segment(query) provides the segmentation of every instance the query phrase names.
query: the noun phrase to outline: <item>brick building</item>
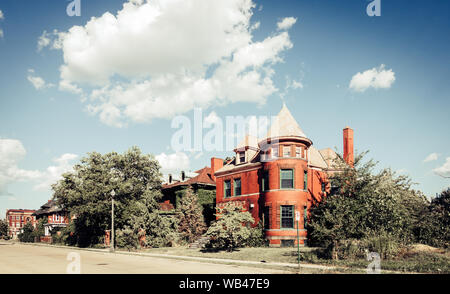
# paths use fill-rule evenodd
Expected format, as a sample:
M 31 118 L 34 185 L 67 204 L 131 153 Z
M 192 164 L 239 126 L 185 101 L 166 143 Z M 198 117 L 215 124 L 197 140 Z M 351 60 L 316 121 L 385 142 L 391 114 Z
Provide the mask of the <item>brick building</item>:
M 243 204 L 244 210 L 249 211 L 256 220 L 255 224 L 261 221 L 264 225 L 266 238 L 272 247 L 285 246 L 292 246 L 297 243 L 296 211 L 300 216 L 299 226 L 300 236 L 300 244 L 305 244 L 307 233 L 307 223 L 308 211 L 314 201 L 321 201 L 329 189 L 328 175 L 335 171 L 332 165 L 333 159 L 338 155 L 330 148 L 318 150 L 313 146 L 313 142 L 304 133 L 285 104 L 271 126 L 265 138 L 259 140 L 248 135 L 234 150 L 236 157 L 214 173 L 216 180 L 216 205 L 220 206 L 227 202 L 238 202 Z M 349 164 L 353 164 L 353 130 L 347 127 L 344 130 L 344 157 Z
M 8 233 L 11 238 L 16 239 L 18 234 L 19 234 L 26 223 L 31 223 L 35 228 L 36 224 L 36 219 L 34 215 L 33 217 L 33 212 L 34 214 L 35 210 L 25 209 L 9 209 L 6 213 L 6 219 L 8 223 Z
M 194 172 L 187 172 L 183 171 L 177 176 L 170 174 L 168 176 L 167 182 L 162 185 L 163 201 L 160 205 L 162 211 L 170 211 L 177 207 L 186 190 L 189 186 L 193 189 L 194 193 L 197 193 L 199 203 L 203 208 L 203 212 L 207 225 L 214 219 L 215 207 L 215 202 L 216 180 L 214 173 L 219 169 L 223 167 L 223 160 L 218 158 L 211 158 L 211 167 L 207 166 Z
M 58 206 L 54 200 L 48 200 L 48 202 L 41 206 L 39 210 L 35 211 L 33 215 L 35 216 L 37 220 L 43 218 L 47 218 L 47 222 L 44 226 L 44 237 L 41 237 L 41 242 L 47 242 L 51 243 L 51 231 L 56 228 L 62 228 L 67 226 L 69 222 L 69 214 L 65 210 Z

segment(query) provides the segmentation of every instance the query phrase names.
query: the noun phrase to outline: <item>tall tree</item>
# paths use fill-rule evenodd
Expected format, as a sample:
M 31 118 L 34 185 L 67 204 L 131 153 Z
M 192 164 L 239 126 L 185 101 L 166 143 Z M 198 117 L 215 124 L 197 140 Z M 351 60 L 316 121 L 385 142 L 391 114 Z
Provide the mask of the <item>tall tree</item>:
M 89 153 L 87 157 L 81 159 L 80 163 L 75 166 L 73 172 L 64 174 L 63 179 L 53 186 L 54 196 L 58 203 L 76 217 L 74 221 L 74 235 L 79 246 L 87 246 L 99 243 L 106 230 L 111 229 L 111 207 L 112 191 L 116 192 L 114 197 L 115 207 L 114 211 L 115 229 L 118 231 L 130 228 L 137 239 L 138 230 L 143 230 L 151 237 L 156 233 L 151 223 L 157 222 L 160 217 L 158 212 L 159 206 L 158 202 L 162 196 L 160 192 L 161 178 L 159 163 L 150 155 L 144 155 L 136 146 L 122 154 L 114 152 L 102 155 L 96 152 Z
M 206 226 L 203 214 L 202 208 L 198 202 L 198 197 L 190 185 L 186 190 L 185 194 L 181 199 L 178 213 L 179 217 L 179 225 L 178 229 L 184 240 L 190 243 L 194 241 L 200 237 L 206 230 Z
M 6 237 L 8 234 L 8 224 L 7 220 L 0 220 L 0 237 Z
M 407 176 L 399 175 L 389 169 L 384 169 L 377 173 L 373 171 L 376 164 L 373 160 L 364 161 L 364 157 L 367 152 L 356 155 L 354 167 L 347 165 L 340 154 L 334 163 L 339 171 L 331 175 L 331 192 L 323 201 L 314 205 L 311 210 L 310 220 L 308 233 L 309 241 L 312 245 L 326 246 L 332 249 L 333 255 L 336 259 L 336 253 L 342 240 L 351 239 L 361 239 L 379 234 L 386 234 L 404 243 L 414 240 L 414 226 L 420 218 L 420 214 L 427 205 L 427 201 L 422 194 L 411 189 L 411 181 Z

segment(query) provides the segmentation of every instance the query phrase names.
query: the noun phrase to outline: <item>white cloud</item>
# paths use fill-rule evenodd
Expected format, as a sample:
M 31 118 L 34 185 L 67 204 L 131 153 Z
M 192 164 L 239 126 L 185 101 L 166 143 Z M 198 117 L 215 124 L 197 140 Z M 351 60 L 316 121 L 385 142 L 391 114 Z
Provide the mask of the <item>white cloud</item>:
M 27 79 L 31 82 L 35 89 L 40 90 L 45 88 L 49 88 L 54 86 L 54 85 L 50 83 L 46 83 L 44 79 L 40 77 L 35 75 L 35 73 L 34 69 L 29 69 Z
M 432 153 L 428 155 L 423 161 L 423 162 L 427 162 L 434 161 L 438 159 L 439 154 L 435 153 Z
M 25 170 L 18 167 L 18 163 L 25 157 L 26 151 L 23 145 L 19 140 L 11 139 L 0 139 L 0 194 L 7 193 L 6 189 L 9 184 L 16 181 L 23 181 L 36 179 L 40 177 L 41 173 L 38 171 Z
M 297 19 L 298 18 L 290 17 L 286 17 L 281 20 L 281 21 L 277 23 L 277 26 L 278 30 L 285 30 L 290 28 L 296 23 Z
M 395 80 L 395 73 L 390 69 L 385 71 L 385 65 L 383 64 L 378 68 L 374 68 L 364 71 L 363 73 L 359 72 L 352 77 L 349 87 L 351 89 L 358 92 L 362 92 L 366 91 L 370 87 L 377 89 L 381 88 L 386 89 L 391 87 Z
M 442 177 L 446 178 L 450 178 L 450 157 L 447 157 L 445 163 L 440 167 L 433 169 L 433 172 Z
M 64 63 L 60 68 L 60 89 L 79 93 L 88 93 L 87 89 L 95 88 L 89 95 L 88 110 L 99 117 L 103 123 L 114 126 L 124 126 L 128 121 L 139 122 L 148 122 L 155 118 L 169 118 L 191 110 L 195 107 L 206 107 L 243 101 L 264 104 L 269 96 L 277 90 L 272 81 L 274 64 L 282 61 L 281 53 L 293 46 L 286 31 L 275 33 L 261 41 L 253 41 L 252 31 L 258 27 L 258 23 L 251 25 L 252 10 L 255 5 L 251 0 L 172 0 L 168 1 L 127 1 L 117 15 L 107 12 L 100 17 L 92 19 L 83 26 L 75 26 L 62 33 L 56 33 L 58 37 L 55 41 L 64 53 Z
M 50 33 L 45 30 L 43 31 L 42 35 L 38 38 L 37 47 L 38 52 L 47 47 L 50 49 L 54 50 L 61 49 L 62 47 L 61 41 L 64 36 L 64 33 L 60 32 L 59 32 L 55 29 Z
M 154 157 L 157 159 L 161 166 L 161 170 L 163 174 L 178 172 L 183 170 L 185 171 L 189 169 L 190 163 L 189 157 L 184 153 L 182 152 L 176 152 L 178 153 L 168 154 L 162 153 Z
M 56 183 L 64 172 L 70 171 L 72 168 L 70 162 L 77 158 L 77 155 L 71 154 L 65 154 L 53 160 L 57 165 L 50 166 L 44 171 L 20 169 L 17 164 L 26 156 L 26 151 L 21 141 L 13 139 L 0 139 L 0 194 L 7 194 L 7 186 L 14 182 L 18 182 L 29 181 L 38 183 L 34 187 L 34 189 L 41 190 L 49 189 L 51 184 Z
M 44 172 L 43 171 L 38 184 L 34 186 L 34 189 L 39 190 L 47 190 L 51 188 L 51 185 L 55 183 L 62 178 L 62 174 L 72 171 L 73 167 L 72 163 L 78 156 L 70 153 L 66 153 L 57 158 L 53 160 L 57 165 L 49 166 Z

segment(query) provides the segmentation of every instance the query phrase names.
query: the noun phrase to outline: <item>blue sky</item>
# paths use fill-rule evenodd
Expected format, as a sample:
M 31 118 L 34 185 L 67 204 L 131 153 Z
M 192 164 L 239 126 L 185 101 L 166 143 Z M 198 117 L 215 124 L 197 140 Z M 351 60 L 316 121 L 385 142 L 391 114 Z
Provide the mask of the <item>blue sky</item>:
M 217 1 L 217 7 L 198 1 L 184 1 L 194 6 L 176 10 L 177 1 L 157 1 L 158 7 L 136 2 L 124 8 L 124 1 L 81 1 L 81 16 L 68 17 L 66 8 L 70 1 L 41 1 L 3 0 L 0 4 L 0 158 L 0 212 L 3 216 L 7 208 L 37 208 L 52 196 L 48 185 L 88 152 L 122 152 L 135 145 L 159 158 L 167 172 L 176 169 L 175 162 L 185 169 L 195 170 L 209 164 L 209 157 L 232 155 L 227 151 L 175 153 L 171 148 L 171 138 L 176 130 L 171 127 L 172 118 L 178 114 L 193 118 L 193 107 L 201 107 L 205 116 L 213 114 L 221 119 L 231 115 L 276 115 L 281 108 L 283 99 L 301 127 L 317 148 L 335 147 L 342 151 L 342 129 L 349 124 L 355 131 L 355 148 L 360 151 L 370 150 L 369 157 L 379 161 L 379 168 L 388 167 L 411 176 L 417 188 L 430 197 L 450 186 L 450 171 L 449 100 L 450 52 L 450 2 L 444 1 L 381 1 L 381 16 L 368 17 L 366 8 L 370 1 L 361 0 L 341 1 L 254 1 L 251 10 L 245 0 Z M 230 41 L 225 42 L 222 36 L 224 24 L 232 28 Z M 147 22 L 155 11 L 159 11 L 161 21 Z M 250 12 L 241 16 L 236 8 L 241 4 Z M 236 12 L 240 21 L 224 15 L 224 11 Z M 356 86 L 349 87 L 353 78 Z

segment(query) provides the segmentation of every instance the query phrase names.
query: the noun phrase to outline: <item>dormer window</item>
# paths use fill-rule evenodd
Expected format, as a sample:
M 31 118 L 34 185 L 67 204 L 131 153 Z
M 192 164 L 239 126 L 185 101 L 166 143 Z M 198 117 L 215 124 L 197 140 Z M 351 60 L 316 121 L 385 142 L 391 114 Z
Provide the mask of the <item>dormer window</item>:
M 245 158 L 245 152 L 239 152 L 239 163 L 244 163 L 246 161 Z

